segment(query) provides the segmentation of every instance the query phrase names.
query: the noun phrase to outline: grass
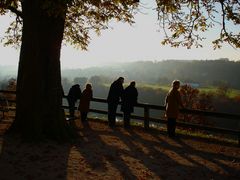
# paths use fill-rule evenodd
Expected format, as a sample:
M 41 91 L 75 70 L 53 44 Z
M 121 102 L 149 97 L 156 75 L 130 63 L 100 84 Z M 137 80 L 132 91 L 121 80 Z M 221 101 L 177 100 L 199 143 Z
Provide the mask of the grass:
M 205 87 L 203 88 L 197 88 L 201 91 L 200 92 L 212 93 L 216 93 L 218 89 L 216 88 L 218 87 Z M 236 89 L 229 89 L 229 93 L 228 91 L 227 95 L 229 98 L 233 98 L 240 95 L 240 90 Z
M 206 133 L 199 131 L 194 131 L 182 129 L 177 129 L 176 132 L 177 134 L 189 136 L 205 139 L 220 141 L 229 143 L 233 144 L 238 145 L 238 140 L 233 139 L 220 135 L 215 134 L 217 135 L 215 135 Z
M 156 90 L 157 89 L 161 89 L 165 91 L 170 91 L 168 90 L 172 87 L 171 86 L 165 85 L 151 84 L 142 83 L 138 83 L 137 86 L 137 87 L 142 88 L 150 88 Z
M 149 88 L 155 90 L 161 89 L 162 90 L 168 92 L 171 87 L 170 85 L 166 85 L 152 84 L 142 83 L 138 83 L 137 82 L 136 87 L 140 89 L 141 88 Z M 216 94 L 218 89 L 218 87 L 210 86 L 208 87 L 204 87 L 196 88 L 200 90 L 200 93 L 211 93 Z M 234 98 L 238 96 L 240 96 L 240 90 L 238 89 L 229 89 L 229 93 L 228 91 L 227 96 L 230 98 Z M 110 84 L 106 83 L 102 84 L 106 87 L 110 87 Z M 127 87 L 128 83 L 126 83 L 125 82 L 124 87 Z
M 170 85 L 166 85 L 150 84 L 142 83 L 138 83 L 137 86 L 139 88 L 150 88 L 155 90 L 160 89 L 164 90 L 165 91 L 170 91 L 168 90 L 172 87 Z M 207 93 L 211 93 L 216 94 L 218 90 L 218 87 L 211 86 L 207 87 L 201 87 L 196 89 L 199 89 L 200 93 L 204 93 L 203 92 Z M 240 90 L 238 89 L 229 89 L 229 93 L 228 91 L 227 95 L 229 98 L 233 98 L 239 96 L 240 96 Z
M 213 134 L 196 130 L 191 130 L 179 128 L 176 129 L 176 134 L 180 135 L 181 136 L 186 136 L 208 140 L 219 141 L 228 143 L 236 145 L 238 145 L 238 140 L 219 134 Z M 158 125 L 152 126 L 150 123 L 150 129 L 153 129 L 161 131 L 165 133 L 167 133 L 166 125 Z M 133 127 L 141 127 L 144 129 L 143 121 L 141 122 L 131 121 L 130 124 Z M 105 118 L 99 117 L 90 117 L 89 119 L 101 122 L 103 122 L 107 123 L 109 121 Z M 123 122 L 119 122 L 115 123 L 123 127 Z

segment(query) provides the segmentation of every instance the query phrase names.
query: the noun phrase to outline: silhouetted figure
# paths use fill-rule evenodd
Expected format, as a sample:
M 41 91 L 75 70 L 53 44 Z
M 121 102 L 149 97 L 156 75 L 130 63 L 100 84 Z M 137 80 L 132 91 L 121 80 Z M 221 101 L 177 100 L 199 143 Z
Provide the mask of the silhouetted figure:
M 70 118 L 73 118 L 74 116 L 75 104 L 78 98 L 79 100 L 81 96 L 81 92 L 80 85 L 78 84 L 76 84 L 71 87 L 67 96 L 67 98 L 69 106 L 69 110 Z
M 130 116 L 133 111 L 134 113 L 134 106 L 137 104 L 138 92 L 135 86 L 137 84 L 133 80 L 127 88 L 126 87 L 123 94 L 122 101 L 121 111 L 123 111 L 124 126 L 125 128 L 129 128 L 130 126 Z
M 172 87 L 168 93 L 165 100 L 166 111 L 167 121 L 167 128 L 168 136 L 171 137 L 175 137 L 176 121 L 177 118 L 179 113 L 179 109 L 180 105 L 183 109 L 183 105 L 181 99 L 180 93 L 178 89 L 179 89 L 180 85 L 180 81 L 176 80 L 174 80 L 172 84 Z
M 80 112 L 81 116 L 81 121 L 84 122 L 86 121 L 88 112 L 89 112 L 90 102 L 93 96 L 92 87 L 92 85 L 90 84 L 86 84 L 86 88 L 83 90 L 80 100 L 79 106 L 78 108 Z
M 107 99 L 108 105 L 108 119 L 109 125 L 110 127 L 114 127 L 116 123 L 116 112 L 118 104 L 120 100 L 121 97 L 122 99 L 123 91 L 123 85 L 124 79 L 123 77 L 119 77 L 118 79 L 111 84 Z

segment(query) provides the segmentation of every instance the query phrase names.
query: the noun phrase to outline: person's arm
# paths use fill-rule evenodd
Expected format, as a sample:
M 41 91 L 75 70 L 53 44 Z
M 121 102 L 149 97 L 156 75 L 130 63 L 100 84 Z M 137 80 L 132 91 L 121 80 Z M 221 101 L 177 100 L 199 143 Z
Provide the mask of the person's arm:
M 93 91 L 91 91 L 90 96 L 90 100 L 92 100 L 93 96 Z
M 165 98 L 165 102 L 164 106 L 166 107 L 168 102 L 168 93 Z
M 135 103 L 138 104 L 138 92 L 136 88 L 136 99 Z
M 120 88 L 120 93 L 119 91 L 120 95 L 119 94 L 120 97 L 122 102 L 124 99 L 124 89 L 122 85 Z
M 80 88 L 79 87 L 78 98 L 80 99 L 82 95 L 82 92 Z

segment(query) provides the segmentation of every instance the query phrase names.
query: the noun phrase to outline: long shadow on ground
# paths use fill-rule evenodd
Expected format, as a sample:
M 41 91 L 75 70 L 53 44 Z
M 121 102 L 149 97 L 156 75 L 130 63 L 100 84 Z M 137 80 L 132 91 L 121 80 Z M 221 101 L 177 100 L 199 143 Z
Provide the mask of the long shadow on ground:
M 0 134 L 0 180 L 23 179 L 121 179 L 240 179 L 240 153 L 239 148 L 232 144 L 216 141 L 208 141 L 204 139 L 187 136 L 181 136 L 176 139 L 169 139 L 164 132 L 157 130 L 151 129 L 147 131 L 140 127 L 134 127 L 130 129 L 125 129 L 120 126 L 112 129 L 107 126 L 107 123 L 92 120 L 87 123 L 82 124 L 77 121 L 79 138 L 70 143 L 59 144 L 55 142 L 49 141 L 38 143 L 28 143 L 21 141 L 21 139 L 15 136 L 4 136 Z
M 100 126 L 98 121 L 97 124 L 90 122 L 90 124 L 85 124 L 81 130 L 83 140 L 83 144 L 78 146 L 78 150 L 87 162 L 91 171 L 100 173 L 103 177 L 108 175 L 111 170 L 120 177 L 127 179 L 137 179 L 142 178 L 159 179 L 160 178 L 167 179 L 236 179 L 240 178 L 240 174 L 238 172 L 240 169 L 240 153 L 238 148 L 233 145 L 227 144 L 223 142 L 208 142 L 205 140 L 196 138 L 196 139 L 183 136 L 176 139 L 169 139 L 163 132 L 156 130 L 151 130 L 145 131 L 143 128 L 135 127 L 129 130 L 126 130 L 120 127 L 112 129 L 108 128 L 106 123 Z M 82 145 L 87 147 L 89 148 L 82 147 Z

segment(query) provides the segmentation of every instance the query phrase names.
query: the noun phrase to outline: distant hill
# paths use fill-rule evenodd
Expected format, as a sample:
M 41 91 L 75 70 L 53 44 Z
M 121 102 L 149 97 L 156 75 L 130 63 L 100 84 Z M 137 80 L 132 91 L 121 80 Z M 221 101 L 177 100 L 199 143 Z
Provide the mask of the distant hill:
M 71 81 L 77 77 L 84 77 L 89 78 L 93 76 L 102 76 L 107 80 L 111 82 L 119 76 L 124 76 L 128 82 L 128 80 L 134 80 L 138 82 L 146 83 L 151 84 L 170 84 L 174 79 L 178 79 L 185 83 L 190 83 L 199 85 L 200 87 L 209 86 L 218 86 L 223 84 L 227 85 L 232 88 L 240 89 L 239 76 L 240 78 L 240 61 L 231 61 L 223 58 L 218 60 L 175 60 L 153 61 L 142 61 L 127 63 L 119 63 L 114 65 L 101 67 L 94 67 L 83 69 L 62 69 L 62 77 L 70 80 Z M 17 71 L 17 66 L 0 66 L 0 80 L 6 79 L 10 77 L 16 77 Z
M 178 79 L 186 83 L 193 83 L 198 84 L 203 87 L 204 86 L 217 86 L 225 84 L 233 88 L 240 89 L 239 76 L 240 78 L 240 61 L 234 62 L 227 59 L 221 59 L 219 60 L 191 60 L 193 61 L 185 60 L 170 60 L 154 62 L 150 61 L 143 61 L 127 63 L 117 64 L 113 66 L 97 67 L 90 68 L 84 69 L 74 69 L 62 70 L 62 76 L 72 79 L 76 77 L 81 77 L 102 76 L 108 77 L 111 80 L 115 79 L 119 76 L 124 76 L 128 80 L 135 80 L 139 82 L 148 83 L 170 84 L 174 79 Z
M 16 79 L 17 75 L 17 66 L 0 66 L 0 89 L 5 89 L 7 85 L 9 80 L 13 78 Z
M 17 66 L 1 66 L 0 64 L 0 80 L 7 79 L 5 78 L 12 77 L 10 78 L 15 77 L 17 76 Z

